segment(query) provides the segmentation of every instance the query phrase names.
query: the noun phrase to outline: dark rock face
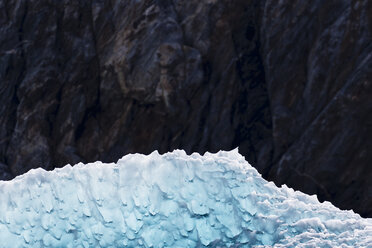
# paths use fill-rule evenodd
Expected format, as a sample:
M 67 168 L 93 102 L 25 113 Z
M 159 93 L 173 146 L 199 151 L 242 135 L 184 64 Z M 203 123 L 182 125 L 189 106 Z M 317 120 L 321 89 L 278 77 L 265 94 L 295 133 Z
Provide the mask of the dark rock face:
M 332 200 L 335 205 L 345 208 L 352 208 L 366 216 L 372 216 L 372 169 L 371 165 L 372 157 L 372 38 L 372 1 L 298 1 L 292 4 L 285 3 L 281 5 L 271 0 L 266 2 L 261 29 L 265 70 L 272 114 L 274 154 L 272 165 L 268 177 L 280 184 L 284 183 L 308 193 L 316 193 L 321 200 Z
M 330 200 L 341 208 L 353 209 L 365 216 L 372 216 L 372 190 L 369 180 L 372 176 L 370 167 L 372 144 L 371 34 L 372 12 L 370 1 L 314 1 L 310 2 L 284 1 L 209 0 L 201 1 L 184 0 L 104 1 L 0 0 L 0 166 L 0 178 L 8 179 L 39 166 L 49 169 L 71 163 L 101 160 L 106 162 L 113 161 L 130 152 L 148 153 L 155 149 L 164 152 L 178 148 L 191 152 L 226 150 L 239 146 L 241 152 L 263 175 L 279 184 L 284 183 L 308 193 L 317 193 L 321 199 Z

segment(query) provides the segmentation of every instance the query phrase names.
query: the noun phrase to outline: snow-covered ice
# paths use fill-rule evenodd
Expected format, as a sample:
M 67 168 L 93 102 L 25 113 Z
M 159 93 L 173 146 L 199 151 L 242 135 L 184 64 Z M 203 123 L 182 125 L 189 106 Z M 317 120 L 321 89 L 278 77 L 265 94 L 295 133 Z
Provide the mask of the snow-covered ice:
M 309 196 L 285 187 L 278 188 L 273 183 L 265 181 L 257 171 L 246 162 L 236 149 L 230 152 L 207 153 L 203 156 L 195 153 L 190 156 L 179 150 L 162 155 L 155 152 L 147 156 L 138 154 L 127 155 L 116 163 L 106 164 L 99 162 L 69 166 L 49 172 L 39 169 L 33 170 L 8 182 L 0 182 L 0 247 L 205 247 L 372 247 L 372 219 L 364 219 L 351 211 L 342 211 L 327 202 L 320 204 L 315 196 Z

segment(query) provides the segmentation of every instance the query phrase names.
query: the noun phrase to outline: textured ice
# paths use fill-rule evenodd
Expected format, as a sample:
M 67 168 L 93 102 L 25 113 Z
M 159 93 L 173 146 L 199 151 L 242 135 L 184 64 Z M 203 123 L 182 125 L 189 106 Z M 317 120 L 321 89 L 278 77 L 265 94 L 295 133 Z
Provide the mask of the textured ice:
M 319 203 L 316 196 L 309 196 L 286 187 L 278 188 L 272 183 L 265 181 L 255 169 L 250 166 L 235 149 L 230 152 L 208 153 L 203 156 L 195 153 L 188 157 L 182 150 L 160 156 L 156 151 L 147 156 L 138 154 L 125 156 L 116 163 L 106 164 L 98 162 L 85 165 L 80 163 L 73 167 L 69 166 L 49 172 L 40 169 L 33 170 L 8 182 L 0 182 L 0 247 L 204 247 L 362 247 L 372 247 L 372 219 L 364 219 L 350 211 L 341 211 L 329 203 Z

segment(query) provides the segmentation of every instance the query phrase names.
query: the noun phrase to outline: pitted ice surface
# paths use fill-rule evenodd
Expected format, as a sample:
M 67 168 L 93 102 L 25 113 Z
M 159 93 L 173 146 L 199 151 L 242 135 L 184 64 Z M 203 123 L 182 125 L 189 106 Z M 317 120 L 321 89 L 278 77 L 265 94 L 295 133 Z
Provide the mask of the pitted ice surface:
M 49 172 L 39 169 L 33 170 L 8 182 L 0 182 L 0 247 L 206 247 L 372 247 L 372 219 L 364 219 L 351 211 L 342 211 L 327 202 L 320 203 L 315 196 L 309 196 L 284 186 L 279 188 L 266 180 L 235 150 L 229 152 L 207 153 L 203 156 L 195 153 L 190 156 L 180 149 L 160 156 L 156 151 L 149 155 L 134 154 L 126 155 L 116 163 L 107 164 L 99 162 L 69 166 Z

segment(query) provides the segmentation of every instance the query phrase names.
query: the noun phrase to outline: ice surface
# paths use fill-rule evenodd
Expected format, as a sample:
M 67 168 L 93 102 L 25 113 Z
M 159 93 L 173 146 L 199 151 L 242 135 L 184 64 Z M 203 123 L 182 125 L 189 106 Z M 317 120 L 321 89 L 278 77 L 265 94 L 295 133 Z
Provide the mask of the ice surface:
M 263 179 L 258 172 L 247 163 L 237 150 L 213 154 L 207 153 L 203 156 L 194 153 L 190 156 L 179 150 L 163 155 L 154 152 L 148 156 L 137 154 L 127 155 L 114 164 L 106 164 L 97 162 L 85 165 L 80 163 L 73 167 L 69 166 L 49 172 L 39 169 L 33 170 L 8 182 L 0 182 L 0 247 L 204 247 L 362 247 L 372 247 L 372 219 L 364 219 L 350 211 L 341 211 L 329 203 L 319 203 L 315 196 L 309 196 L 285 187 L 279 188 Z

